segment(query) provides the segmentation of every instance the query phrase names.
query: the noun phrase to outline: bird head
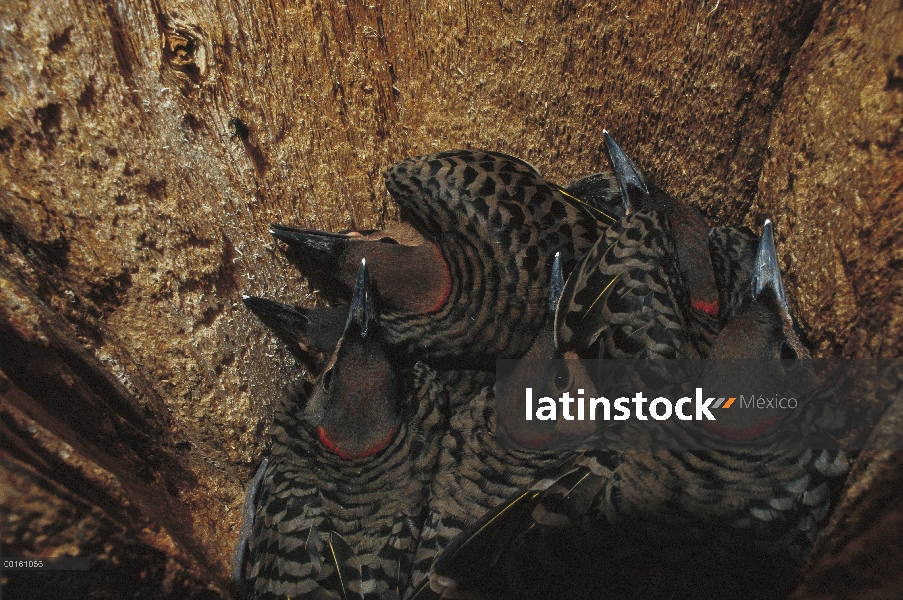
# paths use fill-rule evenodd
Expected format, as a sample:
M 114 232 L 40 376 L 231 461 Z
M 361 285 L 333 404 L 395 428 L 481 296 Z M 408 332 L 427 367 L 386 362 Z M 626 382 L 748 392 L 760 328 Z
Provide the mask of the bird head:
M 708 245 L 709 228 L 701 212 L 695 207 L 674 198 L 659 188 L 643 174 L 607 131 L 603 131 L 606 148 L 616 177 L 619 183 L 625 213 L 629 215 L 641 211 L 661 211 L 667 214 L 673 238 L 680 271 L 685 281 L 691 307 L 703 320 L 712 321 L 718 317 L 720 312 L 720 303 Z
M 813 388 L 810 354 L 795 330 L 780 272 L 774 242 L 773 226 L 770 220 L 765 223 L 758 245 L 753 277 L 746 297 L 736 315 L 722 330 L 713 342 L 701 381 L 707 395 L 719 394 L 725 397 L 759 389 L 766 398 L 775 396 L 800 398 Z M 716 427 L 713 423 L 709 429 L 731 439 L 752 440 L 783 419 L 786 412 L 776 406 L 760 410 L 720 411 Z
M 550 397 L 557 401 L 566 391 L 574 398 L 585 395 L 590 397 L 596 390 L 587 370 L 574 351 L 556 349 L 554 330 L 555 314 L 564 285 L 560 254 L 556 253 L 552 266 L 547 321 L 528 351 L 518 363 L 510 377 L 499 385 L 496 400 L 500 427 L 504 429 L 506 439 L 514 442 L 521 447 L 538 450 L 560 445 L 567 438 L 581 439 L 595 432 L 595 425 L 589 421 L 570 421 L 560 418 L 556 421 L 526 420 L 524 412 L 524 395 L 526 387 L 532 389 L 534 398 Z
M 375 454 L 390 444 L 398 430 L 402 419 L 401 399 L 403 395 L 395 363 L 382 337 L 368 274 L 367 260 L 361 260 L 360 266 L 343 334 L 323 373 L 316 383 L 305 410 L 306 419 L 316 428 L 319 439 L 327 449 L 343 458 L 361 458 Z
M 425 238 L 412 226 L 406 223 L 398 223 L 384 230 L 344 233 L 335 233 L 273 224 L 270 229 L 271 235 L 288 244 L 292 256 L 306 273 L 310 273 L 341 300 L 347 301 L 356 283 L 358 267 L 362 259 L 366 259 L 369 271 L 379 292 L 379 301 L 382 309 L 405 314 L 419 314 L 433 312 L 442 307 L 450 291 L 451 280 L 446 262 L 438 246 Z

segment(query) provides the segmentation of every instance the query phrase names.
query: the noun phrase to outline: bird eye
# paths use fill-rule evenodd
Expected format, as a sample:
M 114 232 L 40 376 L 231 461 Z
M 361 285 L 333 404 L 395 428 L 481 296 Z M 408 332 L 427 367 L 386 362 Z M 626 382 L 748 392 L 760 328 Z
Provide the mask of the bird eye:
M 567 389 L 571 383 L 571 374 L 570 369 L 566 366 L 562 366 L 556 371 L 554 379 L 554 385 L 559 392 Z
M 378 240 L 378 242 L 388 244 L 399 244 L 399 242 L 393 238 L 389 237 L 383 237 Z
M 323 377 L 322 384 L 325 390 L 328 392 L 330 388 L 333 370 L 329 368 L 329 370 L 325 372 Z
M 799 357 L 796 351 L 787 341 L 782 341 L 780 348 L 780 358 L 783 360 L 795 360 Z

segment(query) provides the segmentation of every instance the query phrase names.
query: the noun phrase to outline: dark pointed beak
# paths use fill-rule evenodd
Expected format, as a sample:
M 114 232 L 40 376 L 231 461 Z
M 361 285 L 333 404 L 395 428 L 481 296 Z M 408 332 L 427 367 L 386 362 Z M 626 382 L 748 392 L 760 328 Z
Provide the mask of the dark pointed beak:
M 380 334 L 365 258 L 360 265 L 343 334 L 332 360 L 332 367 L 325 372 L 306 411 L 316 424 L 319 438 L 326 448 L 344 458 L 361 458 L 379 452 L 393 440 L 401 422 L 400 401 L 404 397 L 392 356 Z
M 348 236 L 343 234 L 336 234 L 323 231 L 297 228 L 271 223 L 270 232 L 273 236 L 289 245 L 292 250 L 300 257 L 310 262 L 315 269 L 331 273 L 337 272 L 341 266 L 341 259 Z
M 283 304 L 258 297 L 247 296 L 242 297 L 245 306 L 261 319 L 264 323 L 281 336 L 290 340 L 296 344 L 302 343 L 305 337 L 303 333 L 309 323 L 309 319 L 302 309 L 289 305 Z
M 343 337 L 347 337 L 352 334 L 355 326 L 359 328 L 359 334 L 362 339 L 376 334 L 378 330 L 378 321 L 366 263 L 366 259 L 362 259 L 352 297 Z
M 627 214 L 632 214 L 640 199 L 650 195 L 650 188 L 647 179 L 637 168 L 632 161 L 607 131 L 603 129 L 603 135 L 606 147 L 613 169 L 621 190 L 623 204 Z
M 553 263 L 550 281 L 549 303 L 548 308 L 550 318 L 553 319 L 557 309 L 558 303 L 562 293 L 565 283 L 562 270 L 560 252 L 556 252 Z
M 779 304 L 782 310 L 789 314 L 789 308 L 787 302 L 775 248 L 773 225 L 769 218 L 764 224 L 758 247 L 752 282 L 752 293 L 754 298 L 758 297 L 762 292 L 770 286 L 774 291 Z

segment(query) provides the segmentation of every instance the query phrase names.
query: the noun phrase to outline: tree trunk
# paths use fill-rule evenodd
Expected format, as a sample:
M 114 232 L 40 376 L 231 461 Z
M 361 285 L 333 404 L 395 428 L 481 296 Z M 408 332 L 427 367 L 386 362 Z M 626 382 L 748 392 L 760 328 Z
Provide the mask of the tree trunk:
M 899 356 L 903 347 L 903 246 L 896 242 L 903 220 L 903 7 L 886 0 L 860 6 L 814 0 L 682 3 L 663 8 L 656 2 L 540 0 L 527 8 L 516 2 L 303 2 L 187 2 L 175 0 L 6 0 L 0 7 L 0 386 L 2 553 L 7 556 L 68 554 L 98 557 L 90 574 L 6 574 L 10 594 L 41 583 L 45 597 L 80 595 L 106 596 L 226 597 L 228 570 L 246 484 L 263 454 L 272 413 L 284 384 L 304 374 L 286 351 L 241 304 L 242 292 L 303 305 L 316 299 L 268 236 L 269 222 L 324 229 L 379 227 L 397 215 L 381 179 L 388 166 L 408 156 L 461 147 L 481 147 L 520 156 L 557 183 L 608 168 L 600 132 L 607 127 L 645 172 L 669 191 L 702 207 L 714 224 L 759 226 L 767 216 L 776 221 L 779 255 L 801 319 L 819 356 Z

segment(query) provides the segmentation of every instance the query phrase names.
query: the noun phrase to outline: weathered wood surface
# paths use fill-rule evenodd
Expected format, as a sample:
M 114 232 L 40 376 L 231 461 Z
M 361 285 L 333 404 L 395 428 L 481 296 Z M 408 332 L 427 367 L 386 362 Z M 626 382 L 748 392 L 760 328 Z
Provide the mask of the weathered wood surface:
M 826 4 L 788 77 L 783 98 L 778 104 L 766 152 L 767 156 L 753 210 L 761 214 L 776 214 L 782 264 L 799 303 L 799 314 L 819 356 L 872 357 L 903 357 L 903 246 L 898 238 L 903 224 L 903 8 L 893 1 L 866 4 Z
M 903 218 L 903 8 L 889 1 L 863 6 L 814 2 L 685 2 L 662 8 L 658 2 L 479 2 L 289 3 L 110 0 L 6 0 L 0 11 L 0 343 L 3 546 L 26 552 L 99 552 L 107 572 L 162 596 L 223 595 L 245 484 L 263 451 L 268 423 L 283 384 L 301 374 L 291 357 L 240 304 L 243 291 L 285 301 L 312 302 L 309 292 L 266 233 L 270 221 L 318 228 L 377 227 L 396 215 L 381 180 L 385 168 L 406 156 L 459 147 L 480 147 L 512 153 L 558 182 L 606 168 L 600 130 L 609 129 L 645 171 L 674 193 L 701 205 L 715 223 L 759 225 L 767 216 L 776 220 L 780 257 L 819 355 L 899 356 L 902 348 L 901 246 L 895 239 Z M 117 551 L 149 566 L 144 575 L 116 565 Z M 35 522 L 14 522 L 25 501 L 34 508 Z M 113 530 L 114 549 L 95 551 Z

